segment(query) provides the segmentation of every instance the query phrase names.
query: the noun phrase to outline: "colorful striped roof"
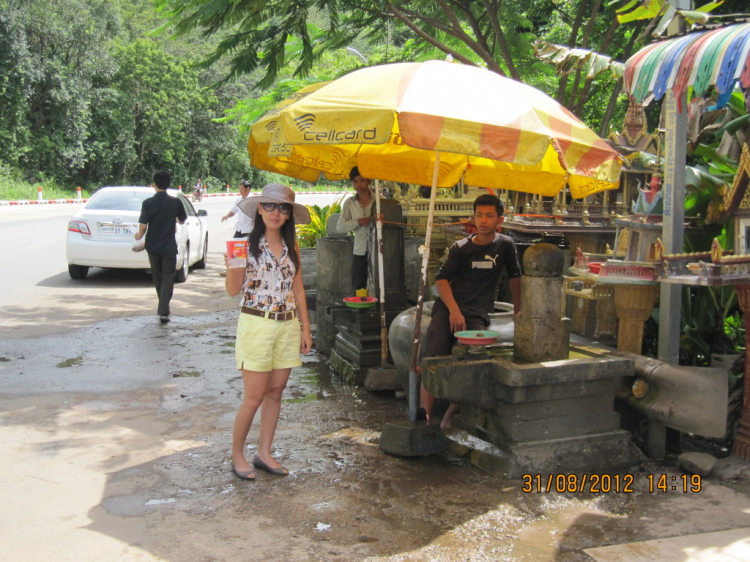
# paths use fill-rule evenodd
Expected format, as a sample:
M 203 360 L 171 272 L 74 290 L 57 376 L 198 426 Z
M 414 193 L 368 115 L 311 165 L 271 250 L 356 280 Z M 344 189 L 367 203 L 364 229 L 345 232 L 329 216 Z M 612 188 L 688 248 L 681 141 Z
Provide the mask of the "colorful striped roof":
M 705 31 L 697 32 L 655 43 L 640 50 L 626 62 L 625 79 L 626 91 L 640 104 L 646 105 L 653 99 L 660 100 L 669 89 L 678 100 L 689 88 L 693 89 L 694 96 L 708 96 L 712 87 L 718 92 L 717 108 L 725 107 L 738 81 L 743 91 L 750 89 L 750 23 L 742 23 Z

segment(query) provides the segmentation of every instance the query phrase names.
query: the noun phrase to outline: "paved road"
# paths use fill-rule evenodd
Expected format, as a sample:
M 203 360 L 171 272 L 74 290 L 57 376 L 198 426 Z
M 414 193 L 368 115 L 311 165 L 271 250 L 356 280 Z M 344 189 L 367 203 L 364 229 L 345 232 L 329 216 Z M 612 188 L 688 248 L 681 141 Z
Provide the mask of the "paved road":
M 91 269 L 86 280 L 76 281 L 69 278 L 65 253 L 66 226 L 69 219 L 83 204 L 54 205 L 0 206 L 0 239 L 3 243 L 0 277 L 0 338 L 19 338 L 57 333 L 88 325 L 93 322 L 116 317 L 154 314 L 156 302 L 149 276 L 139 270 L 117 270 Z M 228 197 L 204 198 L 195 208 L 208 210 L 209 240 L 208 266 L 205 270 L 192 272 L 186 284 L 176 285 L 173 309 L 177 316 L 235 308 L 234 299 L 215 299 L 223 290 L 223 280 L 218 274 L 223 265 L 224 240 L 233 234 L 234 221 L 220 222 L 220 217 L 228 211 L 234 198 Z M 325 205 L 341 197 L 334 194 L 298 195 L 299 203 Z

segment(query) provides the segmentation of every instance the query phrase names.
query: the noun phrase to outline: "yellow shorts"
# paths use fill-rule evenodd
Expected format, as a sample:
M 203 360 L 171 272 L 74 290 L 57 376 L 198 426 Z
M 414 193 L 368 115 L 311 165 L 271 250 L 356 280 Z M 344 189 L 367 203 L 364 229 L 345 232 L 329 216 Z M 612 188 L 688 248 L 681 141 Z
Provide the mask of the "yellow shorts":
M 238 323 L 235 350 L 236 365 L 238 370 L 247 370 L 259 372 L 268 372 L 274 369 L 289 368 L 300 366 L 301 325 L 297 318 L 286 321 L 279 321 L 252 315 L 240 313 Z

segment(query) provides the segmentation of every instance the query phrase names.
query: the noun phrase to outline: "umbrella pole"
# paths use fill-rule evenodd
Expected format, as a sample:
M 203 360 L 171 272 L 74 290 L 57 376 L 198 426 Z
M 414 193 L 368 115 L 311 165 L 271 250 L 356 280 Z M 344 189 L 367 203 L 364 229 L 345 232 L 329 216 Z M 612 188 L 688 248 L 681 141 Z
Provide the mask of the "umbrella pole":
M 381 365 L 384 370 L 387 366 L 388 350 L 387 338 L 386 315 L 385 302 L 386 298 L 385 294 L 383 261 L 383 248 L 382 221 L 380 201 L 380 180 L 376 179 L 375 184 L 376 214 L 376 227 L 377 241 L 378 261 L 380 310 L 381 322 Z
M 436 152 L 426 230 L 425 241 L 423 249 L 422 264 L 413 337 L 411 355 L 409 377 L 409 423 L 415 423 L 418 404 L 417 376 L 418 360 L 421 338 L 421 323 L 424 299 L 427 283 L 429 256 L 437 186 L 440 158 L 440 151 Z

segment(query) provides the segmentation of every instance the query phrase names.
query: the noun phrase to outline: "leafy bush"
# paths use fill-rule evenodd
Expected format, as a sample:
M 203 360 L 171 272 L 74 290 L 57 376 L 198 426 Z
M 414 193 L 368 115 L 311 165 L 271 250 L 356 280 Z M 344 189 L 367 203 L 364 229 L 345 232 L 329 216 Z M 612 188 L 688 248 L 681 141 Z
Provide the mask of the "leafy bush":
M 327 233 L 327 222 L 331 215 L 341 212 L 341 204 L 342 198 L 327 206 L 321 208 L 317 205 L 307 205 L 311 218 L 311 222 L 306 225 L 297 225 L 297 236 L 301 248 L 311 248 L 316 247 L 317 239 L 321 237 L 325 237 Z
M 45 200 L 60 199 L 69 199 L 77 197 L 76 188 L 64 187 L 60 186 L 50 179 L 41 179 L 37 181 L 24 181 L 20 172 L 0 163 L 0 200 L 36 200 L 38 197 L 38 188 L 43 187 L 43 197 Z M 81 196 L 86 199 L 90 194 L 89 190 L 84 189 Z

